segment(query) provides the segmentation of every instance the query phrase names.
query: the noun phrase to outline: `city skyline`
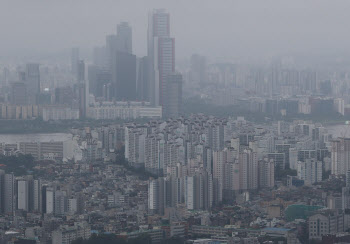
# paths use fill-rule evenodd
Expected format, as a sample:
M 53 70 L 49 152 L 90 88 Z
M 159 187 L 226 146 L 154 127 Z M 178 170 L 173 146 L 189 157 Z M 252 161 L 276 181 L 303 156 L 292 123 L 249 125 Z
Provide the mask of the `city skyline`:
M 176 1 L 178 2 L 153 0 L 149 2 L 137 1 L 130 2 L 122 1 L 107 1 L 101 4 L 93 1 L 76 1 L 72 4 L 65 1 L 53 2 L 48 4 L 40 0 L 31 1 L 30 5 L 27 1 L 7 1 L 7 11 L 1 12 L 0 18 L 5 18 L 1 22 L 4 37 L 2 50 L 4 54 L 22 54 L 26 49 L 30 53 L 58 53 L 75 46 L 79 46 L 86 50 L 104 44 L 103 36 L 114 32 L 118 22 L 128 21 L 133 28 L 134 41 L 133 45 L 136 55 L 144 57 L 147 52 L 146 44 L 147 34 L 147 14 L 154 8 L 166 8 L 172 15 L 172 34 L 178 38 L 177 51 L 178 57 L 183 59 L 189 51 L 196 53 L 201 53 L 212 58 L 251 57 L 265 57 L 293 53 L 332 53 L 349 52 L 347 45 L 349 38 L 344 24 L 347 20 L 345 9 L 350 6 L 348 1 L 338 0 L 329 5 L 326 0 L 317 1 L 288 1 L 284 3 L 272 0 L 264 1 L 223 1 L 219 3 L 214 3 L 210 1 Z M 9 28 L 7 24 L 11 18 L 9 15 L 16 17 Z M 24 8 L 16 9 L 16 2 L 20 2 Z M 31 27 L 31 32 L 26 32 L 25 28 Z M 43 29 L 46 35 L 40 34 Z M 134 4 L 140 7 L 134 9 Z M 223 28 L 214 28 L 221 25 Z M 52 13 L 65 13 L 61 15 Z
M 350 37 L 346 28 L 350 3 L 340 0 L 279 1 L 275 0 L 171 0 L 118 0 L 34 1 L 14 0 L 5 4 L 6 11 L 0 10 L 0 28 L 5 25 L 3 42 L 0 46 L 0 244 L 268 244 L 350 243 L 350 56 L 347 51 Z M 34 54 L 29 57 L 22 44 Z M 2 18 L 13 22 L 2 22 Z

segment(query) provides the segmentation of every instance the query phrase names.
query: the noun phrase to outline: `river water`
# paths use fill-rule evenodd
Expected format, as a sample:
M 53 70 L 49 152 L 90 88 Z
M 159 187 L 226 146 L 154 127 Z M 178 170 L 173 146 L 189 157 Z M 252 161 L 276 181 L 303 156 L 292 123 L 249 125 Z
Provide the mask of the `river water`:
M 13 144 L 13 143 L 26 142 L 50 142 L 67 141 L 72 139 L 72 134 L 66 133 L 36 133 L 34 134 L 0 134 L 0 143 Z

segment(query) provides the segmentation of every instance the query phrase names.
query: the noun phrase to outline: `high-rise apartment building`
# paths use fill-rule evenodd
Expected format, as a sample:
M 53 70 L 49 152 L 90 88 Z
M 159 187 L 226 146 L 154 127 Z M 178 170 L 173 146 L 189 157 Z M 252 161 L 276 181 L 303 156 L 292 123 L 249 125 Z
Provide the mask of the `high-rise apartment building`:
M 297 170 L 298 178 L 305 181 L 305 185 L 311 185 L 318 182 L 322 181 L 322 169 L 323 171 L 322 163 L 321 161 L 317 161 L 313 159 L 306 159 L 305 162 L 298 162 Z
M 213 154 L 213 178 L 218 180 L 218 183 L 222 189 L 224 182 L 224 169 L 225 169 L 224 165 L 226 161 L 227 157 L 227 155 L 225 151 L 214 151 Z
M 27 175 L 16 180 L 16 193 L 15 191 L 17 202 L 17 209 L 29 212 L 41 212 L 41 201 L 42 203 L 41 194 L 41 185 L 40 180 L 34 180 L 32 175 Z
M 342 188 L 342 208 L 343 210 L 348 209 L 350 209 L 350 187 L 348 186 Z
M 275 169 L 273 160 L 268 161 L 270 160 L 264 159 L 266 160 L 261 160 L 258 162 L 259 172 L 259 188 L 270 188 L 274 187 L 275 181 Z
M 337 139 L 332 141 L 331 152 L 331 159 L 332 163 L 331 164 L 331 170 L 332 174 L 338 175 L 345 174 L 349 169 L 350 171 L 350 138 L 339 138 Z
M 285 153 L 280 153 L 274 152 L 276 153 L 268 153 L 267 155 L 269 160 L 273 160 L 275 165 L 276 169 L 282 170 L 285 169 L 286 165 L 285 167 Z
M 27 180 L 23 179 L 24 180 L 18 180 L 17 183 L 17 209 L 23 210 L 25 211 L 29 211 L 29 183 Z
M 54 214 L 55 208 L 55 189 L 52 187 L 47 187 L 45 193 L 46 198 L 44 199 L 45 201 L 45 213 L 52 214 Z
M 276 148 L 277 153 L 283 153 L 284 155 L 284 156 L 285 161 L 284 159 L 285 166 L 283 167 L 289 167 L 289 150 L 291 146 L 290 144 L 278 144 L 277 143 Z
M 162 214 L 164 213 L 165 199 L 165 191 L 166 187 L 165 186 L 166 182 L 165 182 L 164 178 L 161 177 L 157 179 L 150 180 L 148 186 L 148 208 L 151 213 L 155 213 Z
M 239 164 L 236 159 L 232 161 L 230 160 L 229 160 L 225 163 L 224 168 L 224 176 L 223 195 L 224 199 L 232 199 L 232 198 L 240 189 Z
M 258 188 L 258 166 L 257 153 L 253 152 L 249 149 L 245 150 L 239 154 L 240 174 L 241 189 L 244 190 L 253 190 Z
M 56 192 L 55 190 L 54 203 L 54 214 L 58 216 L 62 216 L 66 213 L 68 212 L 68 200 L 66 191 L 61 191 L 57 190 Z
M 161 140 L 159 139 L 155 136 L 147 136 L 145 140 L 145 169 L 150 172 L 158 174 L 163 168 L 162 168 L 160 164 L 159 151 L 161 145 Z
M 38 211 L 42 211 L 42 191 L 41 180 L 37 179 L 35 180 L 33 180 L 32 186 L 33 190 L 29 192 L 32 192 L 32 198 L 33 210 L 37 212 Z
M 125 156 L 130 164 L 134 165 L 138 164 L 142 164 L 142 166 L 144 166 L 145 160 L 145 148 L 146 134 L 145 134 L 140 130 L 135 130 L 137 129 L 133 130 L 129 130 L 128 135 L 126 142 L 127 143 L 128 143 L 127 149 L 128 147 L 127 154 L 126 153 Z
M 3 196 L 2 194 L 4 205 L 4 213 L 8 214 L 12 214 L 15 209 L 15 177 L 13 173 L 8 173 L 10 174 L 4 174 L 4 181 Z
M 5 193 L 5 172 L 4 170 L 0 170 L 0 213 L 3 213 L 4 212 L 5 198 L 4 191 Z

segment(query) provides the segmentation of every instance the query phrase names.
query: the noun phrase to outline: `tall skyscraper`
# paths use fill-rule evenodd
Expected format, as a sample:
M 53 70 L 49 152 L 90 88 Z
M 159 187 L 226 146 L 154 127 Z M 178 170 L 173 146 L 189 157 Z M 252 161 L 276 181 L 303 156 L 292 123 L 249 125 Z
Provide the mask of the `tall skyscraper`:
M 88 70 L 89 90 L 89 92 L 93 94 L 96 97 L 104 97 L 104 87 L 111 84 L 112 80 L 111 73 L 103 67 L 94 65 L 89 65 Z
M 191 62 L 190 67 L 191 67 L 190 74 L 190 81 L 197 84 L 202 83 L 206 83 L 207 79 L 206 68 L 206 58 L 197 54 L 192 54 L 190 62 Z
M 77 77 L 77 82 L 78 82 L 75 86 L 75 93 L 79 103 L 80 118 L 82 118 L 86 117 L 87 113 L 88 106 L 88 102 L 89 88 L 88 83 L 85 79 L 85 63 L 83 60 L 79 60 L 78 64 Z
M 9 83 L 10 72 L 8 68 L 6 67 L 4 67 L 3 70 L 2 75 L 3 79 L 3 83 L 0 85 L 4 86 L 7 86 Z
M 168 37 L 158 37 L 155 42 L 158 48 L 158 53 L 156 61 L 159 66 L 155 68 L 155 72 L 158 74 L 156 80 L 156 88 L 159 92 L 159 94 L 156 98 L 156 104 L 163 106 L 163 112 L 166 105 L 166 98 L 167 92 L 169 88 L 168 87 L 167 76 L 175 71 L 175 39 Z
M 114 66 L 113 63 L 114 58 L 116 54 L 117 48 L 117 36 L 115 35 L 110 35 L 106 36 L 106 50 L 107 68 L 112 74 L 113 70 L 112 70 Z
M 79 110 L 80 118 L 84 118 L 86 115 L 87 106 L 86 85 L 82 83 L 78 83 L 76 89 L 76 93 L 78 97 L 79 105 Z
M 64 104 L 72 106 L 73 102 L 74 95 L 72 87 L 68 87 L 70 86 L 66 87 L 57 87 L 55 90 L 55 103 L 58 104 Z
M 175 39 L 170 37 L 170 15 L 163 10 L 155 10 L 149 14 L 148 33 L 148 48 L 149 68 L 150 70 L 149 77 L 150 84 L 149 91 L 151 103 L 154 105 L 164 105 L 164 99 L 166 95 L 167 85 L 166 79 L 167 75 L 175 71 Z
M 128 23 L 129 22 L 121 22 L 121 23 L 117 25 L 117 51 L 132 54 L 132 29 Z
M 34 63 L 30 63 L 26 65 L 26 71 L 25 76 L 26 80 L 27 92 L 28 104 L 37 104 L 37 96 L 39 95 L 40 91 L 40 79 L 39 64 Z
M 77 78 L 77 82 L 80 83 L 84 83 L 85 79 L 85 64 L 84 60 L 79 60 L 77 63 L 77 74 L 76 72 L 77 77 L 75 78 Z
M 124 100 L 131 101 L 136 99 L 136 56 L 129 53 L 116 51 L 115 60 L 112 74 L 113 80 L 115 87 L 115 96 L 117 100 Z
M 12 89 L 11 98 L 12 104 L 19 105 L 23 105 L 27 104 L 27 91 L 26 84 L 23 82 L 17 82 L 12 84 Z
M 79 54 L 79 48 L 72 48 L 71 51 L 71 71 L 74 77 L 75 76 L 76 76 L 78 68 Z
M 137 88 L 136 86 L 137 92 L 137 99 L 141 101 L 149 101 L 149 61 L 147 56 L 146 56 L 139 59 L 138 58 L 137 67 Z
M 105 45 L 104 47 L 94 47 L 93 52 L 93 63 L 94 65 L 99 67 L 102 68 L 102 67 L 105 68 L 108 66 L 107 63 L 107 58 L 106 54 L 107 54 Z
M 136 99 L 136 56 L 132 54 L 132 30 L 130 26 L 127 22 L 122 22 L 117 25 L 117 35 L 111 35 L 107 36 L 106 41 L 106 48 L 109 67 L 108 68 L 112 76 L 112 81 L 114 93 L 114 100 L 126 100 L 130 101 Z

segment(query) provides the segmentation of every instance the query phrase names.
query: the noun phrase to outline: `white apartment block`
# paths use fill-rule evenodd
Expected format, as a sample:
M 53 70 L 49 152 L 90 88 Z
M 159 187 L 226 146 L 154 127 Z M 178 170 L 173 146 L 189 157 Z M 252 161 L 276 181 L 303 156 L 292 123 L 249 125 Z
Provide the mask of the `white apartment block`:
M 322 181 L 322 162 L 311 159 L 306 159 L 305 162 L 298 162 L 297 170 L 297 174 L 299 179 L 304 180 L 306 186 L 307 185 L 311 185 L 318 182 Z

